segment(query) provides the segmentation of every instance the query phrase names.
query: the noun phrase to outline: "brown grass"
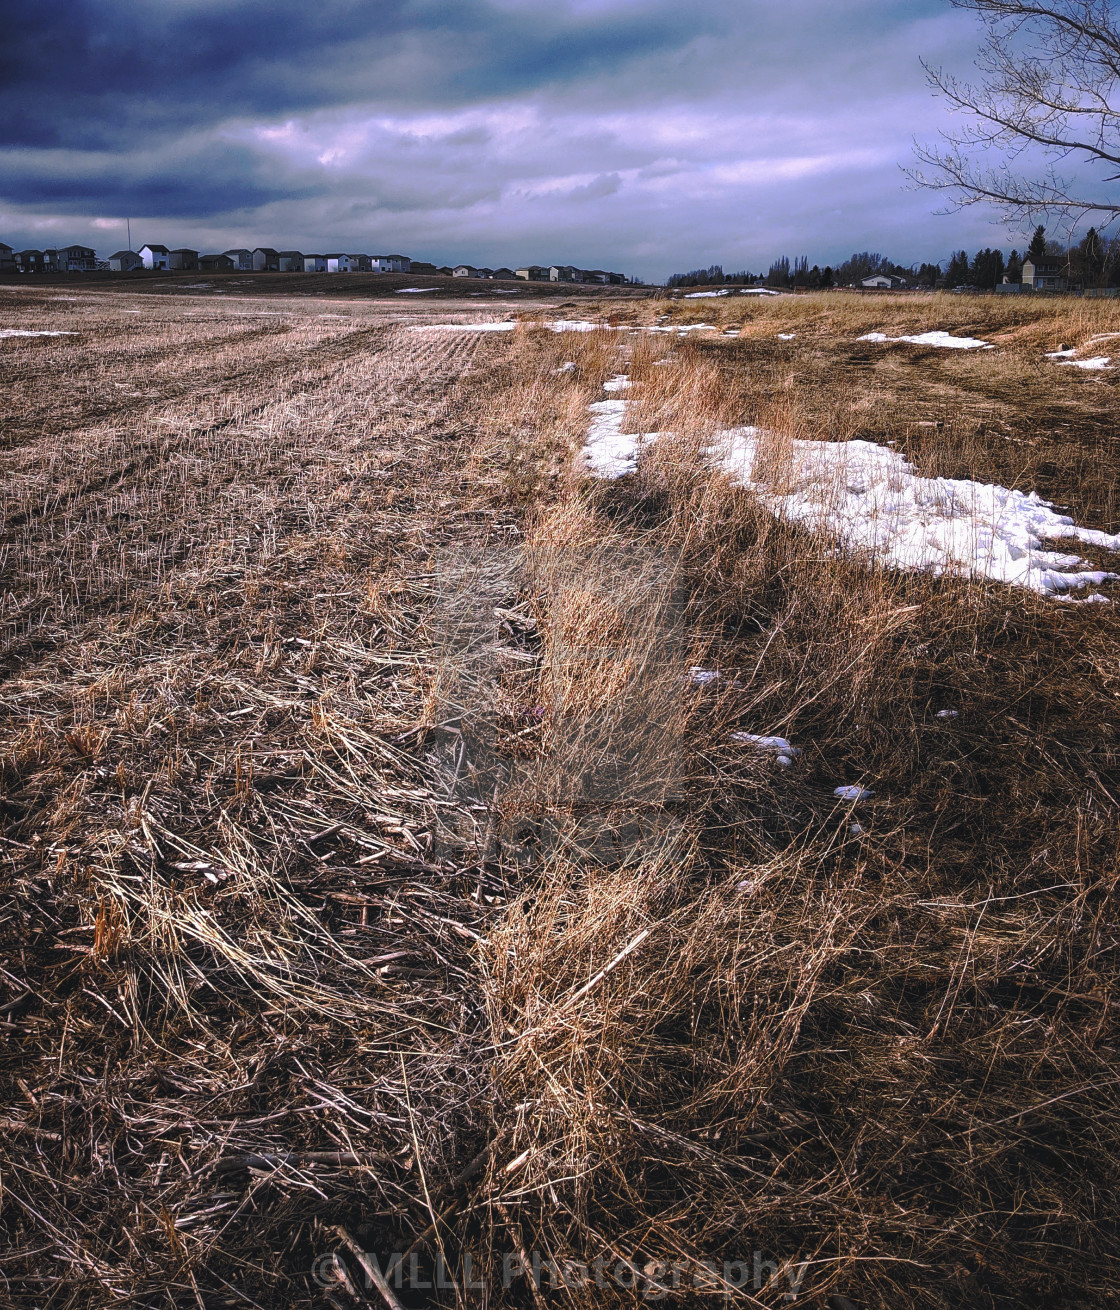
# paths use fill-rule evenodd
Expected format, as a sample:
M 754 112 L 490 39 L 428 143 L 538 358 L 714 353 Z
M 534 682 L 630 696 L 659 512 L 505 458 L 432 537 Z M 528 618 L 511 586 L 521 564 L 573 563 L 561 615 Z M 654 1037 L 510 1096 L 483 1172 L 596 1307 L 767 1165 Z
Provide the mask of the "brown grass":
M 376 1298 L 337 1230 L 380 1261 L 411 1249 L 423 1274 L 472 1252 L 490 1304 L 779 1303 L 795 1283 L 800 1304 L 1007 1306 L 1104 1304 L 1115 1294 L 1118 1094 L 1114 1037 L 1118 625 L 1111 606 L 1065 607 L 992 585 L 893 574 L 774 520 L 697 458 L 715 429 L 754 421 L 788 437 L 893 437 L 924 470 L 1019 481 L 1069 502 L 1080 521 L 1117 527 L 1109 419 L 1115 382 L 1037 361 L 1041 348 L 1111 330 L 1107 303 L 821 296 L 766 302 L 659 302 L 648 312 L 742 323 L 737 339 L 537 332 L 481 337 L 402 332 L 370 310 L 358 325 L 287 304 L 269 331 L 240 334 L 239 308 L 160 301 L 159 366 L 119 309 L 53 308 L 30 296 L 23 322 L 96 325 L 83 337 L 0 344 L 20 382 L 6 416 L 4 853 L 3 1273 L 14 1304 L 348 1305 Z M 602 382 L 617 371 L 636 380 L 633 426 L 666 433 L 633 479 L 589 486 L 572 460 Z M 978 357 L 854 342 L 863 330 L 963 329 L 1002 343 Z M 570 1269 L 567 1290 L 501 1278 L 503 1257 L 532 1256 Z M 791 770 L 729 738 L 734 729 L 787 736 L 804 751 Z M 311 1262 L 338 1247 L 354 1281 L 319 1286 Z M 479 1304 L 480 1292 L 408 1289 L 402 1303 Z M 839 782 L 876 792 L 855 810 L 831 796 Z M 153 388 L 122 408 L 113 381 Z M 698 687 L 691 666 L 722 675 Z

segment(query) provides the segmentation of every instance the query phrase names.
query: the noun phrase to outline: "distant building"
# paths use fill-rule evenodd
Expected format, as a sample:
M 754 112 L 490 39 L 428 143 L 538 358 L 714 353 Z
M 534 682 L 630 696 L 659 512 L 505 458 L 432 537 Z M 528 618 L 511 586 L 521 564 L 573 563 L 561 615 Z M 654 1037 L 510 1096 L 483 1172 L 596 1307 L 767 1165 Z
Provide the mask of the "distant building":
M 501 267 L 493 271 L 493 278 L 501 280 L 513 280 L 516 276 L 513 270 L 506 267 Z
M 326 257 L 320 254 L 305 254 L 303 263 L 304 271 L 307 272 L 322 273 L 327 271 L 327 264 Z
M 371 257 L 371 263 L 372 271 L 391 273 L 407 273 L 416 269 L 409 258 L 401 255 L 376 255 Z
M 78 245 L 72 245 L 53 251 L 56 257 L 57 271 L 72 272 L 96 271 L 97 265 L 96 253 L 94 249 Z
M 573 266 L 550 266 L 548 273 L 549 280 L 555 282 L 561 282 L 580 283 L 584 281 L 583 271 Z
M 188 248 L 179 248 L 169 251 L 169 269 L 177 271 L 197 271 L 199 267 L 199 251 Z
M 253 251 L 243 248 L 227 250 L 223 253 L 234 261 L 234 268 L 238 271 L 252 271 L 254 266 L 253 261 Z
M 327 273 L 348 273 L 352 271 L 351 255 L 336 252 L 325 255 Z
M 144 267 L 144 261 L 138 253 L 128 250 L 124 250 L 113 253 L 109 258 L 108 263 L 110 270 L 120 272 L 127 272 Z
M 170 268 L 170 250 L 164 245 L 143 245 L 139 252 L 143 265 L 147 269 L 165 271 Z
M 350 271 L 357 272 L 373 272 L 371 258 L 367 253 L 350 254 L 351 267 Z
M 6 243 L 0 242 L 0 272 L 9 271 L 13 271 L 15 267 L 14 252 L 12 247 Z
M 255 248 L 252 253 L 252 266 L 255 271 L 279 271 L 279 252 L 271 248 Z
M 304 257 L 301 251 L 279 251 L 278 256 L 278 271 L 285 272 L 304 272 Z
M 40 273 L 45 271 L 44 264 L 45 252 L 37 249 L 28 249 L 21 251 L 15 252 L 13 257 L 15 265 L 17 271 L 23 273 Z
M 202 271 L 211 273 L 235 271 L 236 265 L 232 256 L 224 253 L 202 255 L 197 263 Z
M 550 281 L 550 276 L 549 267 L 530 265 L 521 267 L 515 270 L 515 275 L 518 279 L 536 281 Z
M 453 276 L 455 271 L 451 266 L 441 266 L 438 270 L 439 273 L 446 276 Z
M 473 266 L 463 264 L 453 267 L 452 273 L 454 277 L 473 278 L 477 278 L 483 276 L 479 269 Z
M 431 263 L 422 261 L 410 261 L 409 272 L 416 274 L 438 275 L 443 270 Z
M 1037 290 L 1063 291 L 1069 288 L 1065 261 L 1059 258 L 1041 258 L 1033 260 L 1029 258 L 1023 262 L 1022 275 L 1022 287 Z
M 903 289 L 907 284 L 905 279 L 897 275 L 878 274 L 862 279 L 861 286 L 867 289 Z

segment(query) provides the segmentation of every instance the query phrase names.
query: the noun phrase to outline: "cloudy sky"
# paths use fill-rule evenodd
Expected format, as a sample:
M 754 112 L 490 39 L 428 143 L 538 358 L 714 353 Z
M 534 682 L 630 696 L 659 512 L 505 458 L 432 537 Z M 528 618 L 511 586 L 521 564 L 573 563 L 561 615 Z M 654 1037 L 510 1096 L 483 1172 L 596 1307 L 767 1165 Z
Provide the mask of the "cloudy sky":
M 947 259 L 951 248 L 1012 243 L 981 209 L 938 217 L 939 197 L 908 191 L 899 166 L 911 160 L 911 138 L 932 139 L 945 117 L 924 81 L 919 56 L 967 74 L 979 40 L 974 18 L 939 0 L 328 0 L 0 0 L 0 238 L 19 247 L 85 240 L 104 255 L 126 244 L 124 218 L 131 215 L 134 248 L 147 240 L 217 251 L 235 245 L 404 252 L 418 259 L 499 264 L 563 262 L 611 268 L 652 280 L 713 262 L 758 271 L 782 254 L 835 263 L 857 249 L 875 249 L 901 262 Z

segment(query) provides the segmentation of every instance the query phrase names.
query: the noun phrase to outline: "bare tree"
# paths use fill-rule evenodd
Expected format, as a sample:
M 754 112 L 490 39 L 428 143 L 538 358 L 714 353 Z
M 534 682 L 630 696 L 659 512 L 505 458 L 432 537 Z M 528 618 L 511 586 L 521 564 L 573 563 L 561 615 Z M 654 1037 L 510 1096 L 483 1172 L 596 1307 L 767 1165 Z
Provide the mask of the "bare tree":
M 1097 214 L 1103 227 L 1120 218 L 1120 119 L 1120 31 L 1116 5 L 1107 0 L 952 0 L 953 6 L 977 13 L 986 30 L 977 60 L 982 79 L 975 85 L 924 63 L 931 85 L 970 120 L 958 133 L 943 133 L 939 146 L 915 145 L 919 166 L 909 173 L 917 184 L 947 192 L 956 207 L 985 202 L 1001 207 L 1007 218 L 1023 228 L 1048 216 L 1070 230 L 1086 215 Z M 1071 168 L 1072 178 L 1058 171 Z

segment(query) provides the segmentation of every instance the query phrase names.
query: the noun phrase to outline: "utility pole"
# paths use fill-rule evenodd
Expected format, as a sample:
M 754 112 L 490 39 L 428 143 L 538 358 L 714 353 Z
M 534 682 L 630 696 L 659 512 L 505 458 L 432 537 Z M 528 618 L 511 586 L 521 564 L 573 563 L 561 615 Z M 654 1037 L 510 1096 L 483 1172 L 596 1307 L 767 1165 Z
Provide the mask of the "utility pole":
M 131 240 L 130 219 L 126 217 L 127 233 L 127 248 L 130 252 L 132 248 L 131 244 Z

